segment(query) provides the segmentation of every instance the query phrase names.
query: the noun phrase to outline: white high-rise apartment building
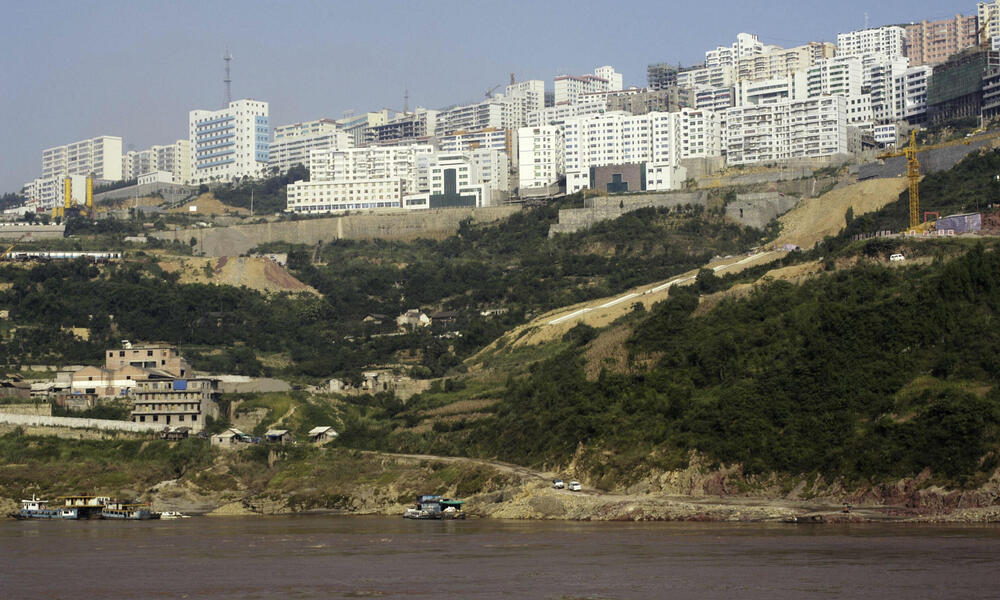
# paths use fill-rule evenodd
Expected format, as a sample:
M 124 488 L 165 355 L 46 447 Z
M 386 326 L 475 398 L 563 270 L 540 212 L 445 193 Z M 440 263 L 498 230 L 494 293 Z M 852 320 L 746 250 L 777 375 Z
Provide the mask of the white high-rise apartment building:
M 773 79 L 781 78 L 806 69 L 820 61 L 834 57 L 836 50 L 835 44 L 827 42 L 810 42 L 809 44 L 787 49 L 774 49 L 750 56 L 739 58 L 736 62 L 736 76 L 738 81 Z
M 342 130 L 336 122 L 330 119 L 320 119 L 318 120 L 293 124 L 275 128 L 273 140 L 270 145 L 269 156 L 269 170 L 271 174 L 283 174 L 296 165 L 306 166 L 309 162 L 310 150 L 341 150 L 354 147 L 354 138 Z
M 298 213 L 313 214 L 375 209 L 400 208 L 402 196 L 418 192 L 418 158 L 433 153 L 433 147 L 424 143 L 406 146 L 357 148 L 344 150 L 311 150 L 309 164 L 310 180 L 296 182 L 287 186 L 287 210 Z
M 905 56 L 905 29 L 897 26 L 887 26 L 885 27 L 872 28 L 840 34 L 837 37 L 837 56 L 842 57 L 878 54 L 890 59 Z
M 846 108 L 847 122 L 848 126 L 852 126 L 870 132 L 874 130 L 875 121 L 873 108 L 872 95 L 867 93 L 846 97 Z
M 510 129 L 486 129 L 478 131 L 471 131 L 441 136 L 438 139 L 438 147 L 441 152 L 452 152 L 473 151 L 479 149 L 497 150 L 505 153 L 508 157 L 516 155 L 516 139 Z
M 903 93 L 902 88 L 897 86 L 897 78 L 903 75 L 909 67 L 909 59 L 905 57 L 898 57 L 877 61 L 866 68 L 863 83 L 867 80 L 867 85 L 871 95 L 873 117 L 875 124 L 887 124 L 903 118 L 902 114 L 898 112 L 899 100 Z
M 138 180 L 140 176 L 155 172 L 166 172 L 171 174 L 171 181 L 176 184 L 188 184 L 191 179 L 191 148 L 189 140 L 183 139 L 169 145 L 155 145 L 146 150 L 138 151 L 129 151 L 121 158 L 122 180 Z
M 231 181 L 245 177 L 257 178 L 266 174 L 269 157 L 270 129 L 268 103 L 249 99 L 232 101 L 226 108 L 218 110 L 194 110 L 189 112 L 189 139 L 191 143 L 192 162 L 191 173 L 192 183 L 206 183 L 212 181 Z
M 489 128 L 503 128 L 503 105 L 498 101 L 491 99 L 476 104 L 459 106 L 444 110 L 438 113 L 434 131 L 434 136 L 439 136 L 453 133 L 457 131 L 479 130 Z
M 42 152 L 42 180 L 69 175 L 94 176 L 97 180 L 118 181 L 122 179 L 121 165 L 122 161 L 122 138 L 117 136 L 99 136 L 97 137 L 47 149 Z
M 771 79 L 757 80 L 747 80 L 739 82 L 736 87 L 738 100 L 736 106 L 743 106 L 770 103 L 795 99 L 801 99 L 807 97 L 807 79 L 805 71 L 799 71 L 783 77 Z
M 593 114 L 602 114 L 607 111 L 606 99 L 593 97 L 587 100 L 579 100 L 574 104 L 564 104 L 548 107 L 529 113 L 525 126 L 530 127 L 536 127 L 561 123 L 568 118 Z
M 565 165 L 567 193 L 572 193 L 590 186 L 590 167 L 645 163 L 647 190 L 666 190 L 679 188 L 683 182 L 686 171 L 679 162 L 684 159 L 721 156 L 721 133 L 718 116 L 715 112 L 684 109 L 674 113 L 653 112 L 642 115 L 633 115 L 619 111 L 568 119 L 564 125 Z
M 912 124 L 923 122 L 926 118 L 927 106 L 927 92 L 928 80 L 931 76 L 933 68 L 927 64 L 922 66 L 912 67 L 896 77 L 896 87 L 900 91 L 897 97 L 897 111 L 901 118 L 906 120 Z
M 64 189 L 64 180 L 65 176 L 54 176 L 56 177 L 38 178 L 25 184 L 23 193 L 27 200 L 26 204 L 31 208 L 44 211 L 56 206 L 62 205 Z
M 708 88 L 720 88 L 733 86 L 736 81 L 736 76 L 735 67 L 731 65 L 715 65 L 715 66 L 691 69 L 677 73 L 678 87 L 691 89 Z
M 523 127 L 518 130 L 518 159 L 519 187 L 523 189 L 544 187 L 556 183 L 565 171 L 564 149 L 565 145 L 562 125 L 541 125 L 530 127 Z
M 821 61 L 807 70 L 807 93 L 809 97 L 828 95 L 838 95 L 846 97 L 860 95 L 862 91 L 862 61 L 856 57 L 837 57 Z
M 722 87 L 718 88 L 706 87 L 696 88 L 695 95 L 695 108 L 699 110 L 709 110 L 721 112 L 735 105 L 736 99 L 736 93 L 734 87 Z
M 729 66 L 735 68 L 739 59 L 748 57 L 763 53 L 765 49 L 776 48 L 767 46 L 760 42 L 757 35 L 746 33 L 738 33 L 736 42 L 729 46 L 720 46 L 715 49 L 706 52 L 705 67 Z
M 541 80 L 527 80 L 508 85 L 505 90 L 505 96 L 511 98 L 523 98 L 523 103 L 526 113 L 544 108 L 545 102 L 545 83 Z
M 815 158 L 848 153 L 847 100 L 840 96 L 830 96 L 743 107 L 735 107 L 725 112 L 726 130 L 724 137 L 726 141 L 727 161 L 730 165 L 740 165 L 777 162 L 798 158 Z
M 570 76 L 566 75 L 555 77 L 554 82 L 554 104 L 572 104 L 576 102 L 581 94 L 596 92 L 621 90 L 623 86 L 622 74 L 617 73 L 612 66 L 604 66 L 596 69 L 594 75 Z

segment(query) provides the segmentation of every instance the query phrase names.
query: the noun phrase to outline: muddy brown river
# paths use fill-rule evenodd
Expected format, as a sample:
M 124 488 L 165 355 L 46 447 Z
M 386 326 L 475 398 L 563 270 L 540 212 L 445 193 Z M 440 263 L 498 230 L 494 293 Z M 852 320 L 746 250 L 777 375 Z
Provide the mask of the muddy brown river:
M 454 599 L 521 598 L 560 599 L 682 599 L 869 598 L 888 599 L 1000 598 L 1000 526 L 846 524 L 602 523 L 480 520 L 428 522 L 379 517 L 303 516 L 266 518 L 193 518 L 176 521 L 121 522 L 99 521 L 64 522 L 0 521 L 0 599 L 190 598 L 227 599 L 319 598 Z

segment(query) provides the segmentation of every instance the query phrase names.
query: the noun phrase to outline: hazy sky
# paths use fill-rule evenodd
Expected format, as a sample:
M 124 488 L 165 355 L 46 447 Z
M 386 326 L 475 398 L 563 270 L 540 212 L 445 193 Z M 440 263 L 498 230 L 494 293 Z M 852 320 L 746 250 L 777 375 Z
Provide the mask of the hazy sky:
M 545 79 L 550 90 L 555 74 L 583 74 L 608 63 L 624 74 L 625 85 L 644 86 L 646 65 L 652 62 L 699 63 L 708 49 L 732 43 L 740 31 L 759 34 L 762 41 L 788 47 L 811 41 L 836 41 L 837 33 L 864 27 L 866 10 L 871 26 L 975 14 L 977 3 L 965 0 L 896 0 L 644 1 L 638 2 L 478 0 L 408 2 L 372 1 L 173 1 L 0 1 L 3 29 L 0 39 L 0 70 L 5 88 L 0 101 L 3 143 L 0 147 L 0 192 L 19 191 L 23 183 L 41 175 L 41 150 L 100 135 L 122 135 L 126 151 L 186 138 L 188 110 L 220 108 L 224 99 L 222 55 L 228 45 L 232 54 L 232 97 L 269 101 L 272 126 L 323 117 L 340 118 L 346 110 L 403 109 L 404 88 L 409 90 L 410 106 L 436 107 L 479 101 L 487 89 L 508 82 L 511 71 L 520 79 Z

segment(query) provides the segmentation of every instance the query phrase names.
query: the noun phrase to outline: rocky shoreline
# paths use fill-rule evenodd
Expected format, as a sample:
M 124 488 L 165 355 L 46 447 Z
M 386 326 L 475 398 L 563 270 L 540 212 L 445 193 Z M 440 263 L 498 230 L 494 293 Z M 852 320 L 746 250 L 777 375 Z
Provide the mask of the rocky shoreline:
M 761 522 L 814 523 L 1000 523 L 1000 471 L 976 489 L 950 490 L 934 486 L 929 472 L 888 484 L 870 485 L 855 489 L 814 476 L 745 478 L 739 466 L 710 467 L 694 456 L 686 469 L 651 474 L 626 489 L 610 493 L 587 486 L 587 479 L 572 463 L 559 471 L 574 474 L 584 483 L 583 491 L 556 490 L 550 484 L 557 474 L 483 459 L 358 452 L 346 455 L 347 465 L 365 465 L 365 476 L 337 480 L 304 476 L 282 479 L 282 485 L 251 485 L 232 477 L 228 486 L 214 485 L 206 473 L 230 473 L 231 463 L 220 457 L 211 469 L 158 483 L 142 492 L 142 488 L 117 491 L 151 504 L 154 510 L 218 517 L 317 514 L 400 516 L 418 491 L 426 489 L 465 500 L 468 515 L 475 518 L 527 520 Z M 427 487 L 433 474 L 457 467 L 453 474 L 464 474 L 444 487 Z M 19 510 L 19 498 L 0 498 L 0 519 Z M 38 495 L 53 488 L 38 481 Z

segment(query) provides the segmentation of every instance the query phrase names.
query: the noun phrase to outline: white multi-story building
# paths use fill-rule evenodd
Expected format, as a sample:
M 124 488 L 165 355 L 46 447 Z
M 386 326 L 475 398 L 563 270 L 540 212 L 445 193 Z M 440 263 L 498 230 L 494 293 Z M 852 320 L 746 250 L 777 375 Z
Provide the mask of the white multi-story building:
M 726 112 L 726 139 L 727 162 L 732 165 L 740 165 L 779 162 L 797 158 L 815 158 L 848 153 L 847 100 L 839 96 L 830 96 L 743 107 L 734 107 Z
M 402 196 L 418 191 L 418 157 L 432 153 L 433 149 L 429 144 L 388 147 L 373 147 L 339 150 L 313 150 L 310 154 L 310 180 L 292 183 L 287 186 L 287 211 L 310 214 L 343 212 L 353 210 L 400 208 Z
M 514 137 L 509 129 L 502 129 L 489 128 L 477 131 L 470 131 L 438 136 L 438 149 L 443 152 L 453 152 L 470 151 L 482 148 L 503 151 L 509 156 L 516 155 Z
M 519 188 L 524 189 L 544 187 L 556 183 L 565 172 L 563 125 L 540 125 L 530 127 L 523 127 L 518 130 L 518 160 Z
M 897 111 L 901 118 L 912 124 L 921 123 L 925 120 L 927 109 L 927 92 L 928 80 L 931 76 L 933 68 L 927 65 L 908 68 L 902 75 L 897 75 L 895 85 L 899 92 L 897 96 Z
M 601 114 L 607 111 L 605 98 L 592 98 L 584 101 L 579 100 L 574 104 L 564 104 L 547 107 L 530 113 L 526 122 L 525 127 L 536 127 L 562 123 L 568 118 L 593 114 Z
M 807 79 L 805 71 L 799 71 L 783 77 L 771 79 L 739 81 L 736 87 L 738 101 L 737 106 L 755 105 L 803 98 L 807 97 Z
M 837 56 L 846 57 L 850 56 L 879 55 L 891 59 L 905 56 L 905 29 L 897 25 L 859 30 L 837 35 Z
M 739 59 L 748 57 L 763 53 L 766 49 L 777 48 L 766 46 L 760 42 L 757 35 L 746 33 L 738 33 L 736 42 L 729 46 L 720 46 L 715 49 L 706 52 L 705 67 L 709 68 L 721 66 L 735 67 Z
M 257 178 L 266 174 L 269 157 L 270 129 L 268 103 L 249 99 L 241 99 L 229 103 L 228 107 L 218 110 L 194 110 L 189 112 L 189 136 L 192 158 L 191 177 L 192 183 L 204 183 L 212 181 L 231 181 L 245 177 Z
M 47 149 L 42 151 L 42 180 L 69 175 L 93 176 L 96 180 L 111 181 L 118 181 L 122 179 L 121 165 L 122 159 L 122 138 L 117 136 L 99 136 L 97 137 Z
M 718 157 L 721 153 L 721 134 L 718 115 L 714 112 L 684 109 L 675 113 L 654 112 L 641 115 L 617 112 L 568 119 L 564 125 L 564 150 L 567 193 L 572 193 L 590 186 L 590 167 L 632 164 L 645 164 L 646 190 L 666 190 L 680 188 L 686 172 L 679 161 L 690 158 Z
M 872 132 L 875 123 L 875 119 L 873 110 L 872 95 L 867 93 L 844 97 L 846 98 L 846 104 L 847 124 L 868 132 Z
M 480 149 L 472 152 L 439 152 L 421 157 L 417 162 L 420 173 L 421 192 L 404 196 L 402 204 L 407 209 L 443 208 L 465 206 L 481 207 L 496 204 L 507 193 L 509 166 L 505 153 L 495 150 Z
M 539 110 L 545 107 L 545 83 L 541 80 L 525 80 L 527 81 L 518 82 L 511 84 L 506 87 L 504 96 L 508 98 L 521 100 L 525 116 L 532 111 Z
M 677 78 L 679 87 L 691 89 L 732 87 L 736 81 L 735 67 L 727 64 L 690 69 L 678 73 Z
M 554 105 L 575 103 L 580 95 L 586 93 L 619 90 L 623 88 L 623 80 L 622 75 L 618 73 L 610 66 L 604 66 L 596 69 L 594 74 L 575 76 L 564 75 L 554 78 Z
M 709 110 L 721 112 L 735 105 L 736 101 L 736 93 L 735 88 L 731 87 L 712 88 L 708 87 L 704 87 L 695 89 L 695 108 L 699 110 Z
M 293 124 L 275 128 L 274 138 L 270 145 L 269 156 L 269 169 L 271 174 L 284 174 L 295 165 L 308 166 L 310 150 L 341 150 L 354 147 L 354 138 L 341 130 L 337 123 L 330 119 L 320 119 L 313 121 Z
M 739 58 L 736 62 L 736 76 L 738 81 L 773 79 L 781 78 L 806 69 L 820 61 L 834 57 L 836 50 L 835 44 L 827 42 L 810 42 L 809 44 L 787 49 L 778 48 L 750 56 Z
M 885 59 L 874 62 L 866 68 L 863 77 L 863 87 L 866 83 L 871 96 L 874 123 L 884 124 L 896 121 L 903 118 L 902 114 L 898 112 L 899 98 L 903 93 L 901 88 L 896 85 L 897 79 L 907 71 L 909 59 L 905 57 L 898 57 L 891 59 Z
M 437 116 L 434 132 L 435 137 L 453 133 L 457 131 L 479 130 L 489 128 L 494 128 L 498 129 L 503 127 L 503 103 L 490 99 L 476 104 L 459 106 L 440 111 Z
M 62 205 L 63 195 L 64 176 L 55 176 L 57 177 L 38 178 L 24 185 L 24 195 L 27 200 L 26 204 L 31 208 L 35 210 L 47 210 L 53 207 Z
M 862 94 L 862 61 L 856 57 L 838 57 L 821 61 L 807 70 L 807 96 L 812 97 L 827 95 L 856 96 Z
M 122 180 L 137 180 L 143 175 L 155 172 L 170 172 L 171 183 L 186 184 L 191 181 L 191 148 L 189 140 L 183 139 L 169 145 L 155 145 L 146 150 L 138 151 L 129 151 L 121 158 Z

